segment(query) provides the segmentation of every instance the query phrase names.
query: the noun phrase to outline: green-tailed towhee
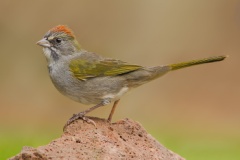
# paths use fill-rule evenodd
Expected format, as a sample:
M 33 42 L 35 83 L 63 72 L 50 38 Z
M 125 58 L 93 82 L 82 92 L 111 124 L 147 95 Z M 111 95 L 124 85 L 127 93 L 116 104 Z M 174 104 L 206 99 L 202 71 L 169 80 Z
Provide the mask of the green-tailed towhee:
M 88 122 L 95 123 L 84 115 L 99 107 L 104 106 L 112 102 L 114 102 L 111 112 L 107 120 L 110 122 L 117 104 L 122 96 L 131 89 L 139 86 L 155 79 L 167 73 L 167 72 L 195 65 L 225 60 L 226 56 L 218 56 L 185 62 L 167 65 L 148 67 L 144 67 L 139 65 L 131 64 L 118 60 L 109 58 L 105 58 L 94 53 L 86 51 L 81 48 L 72 31 L 66 25 L 60 25 L 53 28 L 46 33 L 43 39 L 37 42 L 37 44 L 43 47 L 43 52 L 46 57 L 48 64 L 48 68 L 51 80 L 57 89 L 64 95 L 74 100 L 84 104 L 94 104 L 96 105 L 82 112 L 73 115 L 67 122 L 65 126 L 80 118 Z

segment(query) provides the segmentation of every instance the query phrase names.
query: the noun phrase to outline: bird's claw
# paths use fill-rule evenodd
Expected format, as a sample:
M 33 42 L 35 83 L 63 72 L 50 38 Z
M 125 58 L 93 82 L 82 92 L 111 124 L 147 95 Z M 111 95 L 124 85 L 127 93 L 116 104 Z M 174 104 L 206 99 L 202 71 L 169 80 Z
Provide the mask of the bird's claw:
M 86 122 L 89 123 L 93 124 L 96 128 L 96 123 L 94 121 L 87 117 L 85 117 L 85 113 L 81 112 L 77 114 L 73 114 L 73 116 L 69 119 L 65 125 L 64 125 L 63 129 L 64 131 L 66 127 L 76 120 L 81 119 Z
M 82 120 L 88 122 L 86 123 L 90 123 L 93 124 L 96 128 L 96 123 L 94 121 L 87 117 L 82 117 Z

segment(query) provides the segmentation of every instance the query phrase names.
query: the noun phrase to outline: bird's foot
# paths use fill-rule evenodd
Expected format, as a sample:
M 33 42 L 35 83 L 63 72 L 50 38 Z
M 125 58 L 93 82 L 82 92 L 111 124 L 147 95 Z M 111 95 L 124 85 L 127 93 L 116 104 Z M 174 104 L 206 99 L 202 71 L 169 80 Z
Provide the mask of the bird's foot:
M 89 123 L 93 124 L 96 128 L 96 123 L 92 120 L 90 118 L 86 117 L 85 116 L 86 113 L 84 112 L 79 112 L 81 113 L 73 114 L 73 115 L 67 122 L 64 126 L 63 130 L 65 130 L 66 127 L 76 120 L 81 119 L 86 122 Z

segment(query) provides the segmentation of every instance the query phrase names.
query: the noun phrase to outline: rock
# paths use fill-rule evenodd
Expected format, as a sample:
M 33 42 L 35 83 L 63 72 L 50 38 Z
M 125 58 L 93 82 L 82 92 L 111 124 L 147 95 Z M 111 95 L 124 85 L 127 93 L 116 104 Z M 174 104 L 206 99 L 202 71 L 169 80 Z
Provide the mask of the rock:
M 62 159 L 66 160 L 67 159 L 71 160 L 88 159 L 108 160 L 113 159 L 139 159 L 152 160 L 156 159 L 161 160 L 183 160 L 185 159 L 169 150 L 162 145 L 158 142 L 149 134 L 146 131 L 140 124 L 129 119 L 121 120 L 115 123 L 110 124 L 106 120 L 93 117 L 89 117 L 96 122 L 96 127 L 81 120 L 76 121 L 66 127 L 65 131 L 61 137 L 53 141 L 47 145 L 36 148 L 28 147 L 23 147 L 22 151 L 17 155 L 9 159 L 12 160 L 48 160 L 52 159 L 55 160 Z

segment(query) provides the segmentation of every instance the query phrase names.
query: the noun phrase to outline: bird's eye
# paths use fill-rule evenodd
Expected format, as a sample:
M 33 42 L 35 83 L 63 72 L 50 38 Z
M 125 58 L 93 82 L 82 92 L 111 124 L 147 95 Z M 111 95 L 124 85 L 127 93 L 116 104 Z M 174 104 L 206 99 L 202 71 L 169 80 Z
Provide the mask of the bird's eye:
M 61 43 L 62 39 L 60 38 L 56 38 L 56 40 L 54 40 L 58 43 Z

